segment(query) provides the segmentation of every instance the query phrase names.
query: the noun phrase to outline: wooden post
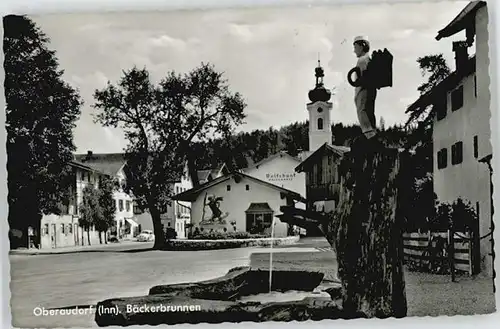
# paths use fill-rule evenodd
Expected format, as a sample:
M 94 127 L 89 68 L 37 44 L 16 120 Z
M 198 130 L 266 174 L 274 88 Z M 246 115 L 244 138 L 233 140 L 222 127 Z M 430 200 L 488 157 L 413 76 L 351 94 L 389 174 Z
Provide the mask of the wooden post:
M 342 182 L 339 203 L 334 213 L 330 214 L 330 219 L 325 234 L 337 255 L 339 277 L 342 283 L 343 307 L 348 317 L 377 317 L 381 318 L 394 317 L 399 318 L 407 315 L 407 306 L 403 268 L 404 250 L 398 203 L 401 196 L 398 192 L 403 183 L 407 183 L 402 178 L 400 171 L 402 156 L 397 149 L 373 148 L 365 144 L 362 149 L 353 150 L 343 158 L 341 165 Z M 405 161 L 402 166 L 408 166 Z
M 450 265 L 451 281 L 455 283 L 455 251 L 454 242 L 455 244 L 454 235 L 454 229 L 453 224 L 451 221 L 450 226 L 448 232 L 448 240 L 449 244 L 448 247 L 449 267 Z

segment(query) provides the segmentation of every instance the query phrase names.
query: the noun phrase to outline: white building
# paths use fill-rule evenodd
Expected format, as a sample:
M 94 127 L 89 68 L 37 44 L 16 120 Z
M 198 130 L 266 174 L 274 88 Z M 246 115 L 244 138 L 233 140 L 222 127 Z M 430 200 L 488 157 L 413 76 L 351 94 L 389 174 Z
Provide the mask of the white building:
M 258 234 L 269 233 L 274 216 L 280 213 L 280 206 L 286 205 L 288 199 L 302 200 L 301 196 L 295 192 L 242 173 L 234 173 L 227 174 L 194 188 L 174 196 L 173 200 L 191 202 L 191 221 L 195 229 L 205 232 L 218 231 L 218 232 L 241 231 Z M 287 236 L 289 232 L 288 225 L 275 218 L 275 237 Z
M 305 195 L 305 177 L 303 173 L 296 173 L 294 169 L 299 165 L 301 161 L 300 158 L 292 156 L 287 153 L 282 151 L 268 157 L 252 165 L 247 168 L 243 169 L 243 173 L 275 185 L 277 185 L 295 192 L 303 196 Z
M 410 108 L 417 108 L 433 105 L 436 113 L 433 129 L 434 169 L 433 179 L 435 192 L 440 202 L 453 202 L 460 197 L 474 205 L 479 216 L 479 235 L 484 236 L 490 233 L 492 224 L 490 182 L 490 173 L 487 165 L 479 160 L 492 156 L 490 117 L 491 119 L 490 91 L 488 33 L 488 9 L 485 1 L 473 1 L 468 4 L 457 17 L 438 33 L 437 40 L 455 35 L 460 32 L 464 33 L 465 42 L 453 42 L 453 49 L 455 56 L 455 71 L 430 92 L 421 96 Z M 490 237 L 480 241 L 481 267 L 487 273 L 492 274 L 492 253 Z M 467 50 L 475 45 L 475 55 L 470 57 Z
M 126 176 L 124 170 L 126 162 L 122 153 L 102 154 L 95 154 L 90 150 L 85 154 L 75 155 L 75 160 L 74 162 L 90 168 L 95 172 L 116 179 L 118 184 L 118 188 L 114 193 L 114 197 L 116 205 L 116 209 L 115 218 L 116 226 L 112 228 L 110 233 L 117 236 L 118 239 L 131 239 L 138 234 L 138 224 L 134 218 L 134 203 L 133 197 L 124 191 L 124 187 L 126 184 Z M 82 187 L 78 187 L 77 192 L 79 205 L 82 201 L 81 192 L 85 183 L 83 180 L 80 180 Z

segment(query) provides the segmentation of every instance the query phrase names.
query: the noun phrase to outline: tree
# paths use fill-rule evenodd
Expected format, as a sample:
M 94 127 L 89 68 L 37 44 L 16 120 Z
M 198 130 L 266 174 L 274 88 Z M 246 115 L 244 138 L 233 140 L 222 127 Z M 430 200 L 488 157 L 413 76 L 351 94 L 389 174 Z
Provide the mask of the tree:
M 59 65 L 54 51 L 48 49 L 49 38 L 28 18 L 24 16 L 9 15 L 3 18 L 4 30 L 4 38 L 3 42 L 5 57 L 4 65 L 5 77 L 7 148 L 8 194 L 9 212 L 8 219 L 10 227 L 26 232 L 29 226 L 35 229 L 35 244 L 40 245 L 40 227 L 43 214 L 61 214 L 68 196 L 71 179 L 71 169 L 69 165 L 75 150 L 72 131 L 80 114 L 80 109 L 83 104 L 77 91 L 62 80 L 63 70 L 59 69 Z M 25 246 L 26 240 L 14 241 L 11 236 L 11 248 Z
M 103 217 L 102 209 L 99 204 L 100 191 L 96 189 L 93 185 L 89 185 L 84 188 L 82 194 L 83 194 L 82 201 L 80 208 L 80 212 L 79 225 L 83 230 L 87 232 L 88 241 L 88 245 L 91 245 L 90 234 L 90 229 L 98 223 L 98 219 Z M 84 241 L 82 236 L 82 246 Z
M 113 179 L 112 179 L 104 175 L 100 181 L 99 190 L 99 198 L 98 202 L 101 209 L 100 213 L 102 216 L 96 218 L 95 227 L 99 234 L 99 240 L 102 245 L 102 238 L 101 234 L 104 233 L 104 241 L 107 245 L 107 237 L 105 233 L 114 225 L 115 221 L 116 203 L 115 204 L 114 194 L 116 185 Z
M 380 130 L 384 131 L 385 129 L 385 120 L 381 115 L 379 122 L 379 124 Z
M 245 103 L 240 93 L 231 93 L 227 81 L 223 78 L 223 74 L 216 71 L 211 64 L 203 64 L 184 75 L 171 72 L 156 85 L 151 82 L 150 76 L 146 68 L 140 69 L 136 67 L 124 72 L 122 77 L 116 85 L 109 83 L 103 90 L 96 90 L 94 94 L 95 101 L 94 108 L 99 111 L 95 120 L 105 126 L 118 127 L 122 128 L 128 141 L 126 152 L 127 165 L 125 169 L 127 176 L 127 189 L 132 192 L 140 208 L 149 211 L 152 217 L 155 236 L 163 237 L 160 215 L 165 212 L 170 204 L 173 183 L 185 174 L 185 165 L 188 155 L 196 141 L 207 141 L 209 137 L 223 136 L 233 132 L 235 127 L 243 122 Z M 162 248 L 165 243 L 164 239 L 155 239 L 155 249 Z M 191 178 L 196 182 L 196 170 L 190 169 Z
M 428 75 L 427 81 L 422 83 L 417 89 L 421 95 L 426 94 L 434 88 L 449 75 L 451 71 L 447 64 L 443 54 L 436 54 L 434 55 L 428 55 L 417 59 L 422 76 Z M 426 125 L 432 122 L 433 115 L 434 111 L 429 111 L 429 105 L 424 107 L 420 107 L 412 111 L 406 111 L 410 114 L 406 124 L 410 124 L 416 122 L 422 122 Z

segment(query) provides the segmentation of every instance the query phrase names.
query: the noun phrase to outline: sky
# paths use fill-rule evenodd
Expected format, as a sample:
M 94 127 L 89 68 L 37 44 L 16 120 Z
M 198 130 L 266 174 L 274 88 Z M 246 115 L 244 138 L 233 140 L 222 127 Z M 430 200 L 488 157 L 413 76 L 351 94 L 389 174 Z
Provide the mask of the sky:
M 355 36 L 362 35 L 368 38 L 373 50 L 387 48 L 393 55 L 394 87 L 379 90 L 376 106 L 377 121 L 383 116 L 386 126 L 404 123 L 407 117 L 405 108 L 418 98 L 417 86 L 424 81 L 416 61 L 418 57 L 442 52 L 453 69 L 452 41 L 463 38 L 463 34 L 436 42 L 437 31 L 443 28 L 467 5 L 467 1 L 447 2 L 425 3 L 277 7 L 201 10 L 67 14 L 50 14 L 31 17 L 51 40 L 49 48 L 55 50 L 66 81 L 79 90 L 85 103 L 74 133 L 78 154 L 91 150 L 95 153 L 121 152 L 127 143 L 120 130 L 102 127 L 92 121 L 95 111 L 92 107 L 94 90 L 104 88 L 108 81 L 116 83 L 124 71 L 135 66 L 146 67 L 156 82 L 172 70 L 184 74 L 203 62 L 212 63 L 218 71 L 223 71 L 232 91 L 241 93 L 247 103 L 245 123 L 238 130 L 268 129 L 271 125 L 276 128 L 295 122 L 307 120 L 308 91 L 315 86 L 314 69 L 317 65 L 318 55 L 325 72 L 324 82 L 327 88 L 336 88 L 333 98 L 332 123 L 357 124 L 353 87 L 347 83 L 346 74 L 357 63 L 351 43 Z

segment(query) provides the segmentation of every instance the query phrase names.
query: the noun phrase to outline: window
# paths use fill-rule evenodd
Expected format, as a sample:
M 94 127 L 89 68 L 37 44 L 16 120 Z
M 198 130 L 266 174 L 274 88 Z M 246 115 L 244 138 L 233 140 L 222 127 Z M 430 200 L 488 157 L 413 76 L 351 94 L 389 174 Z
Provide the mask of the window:
M 451 103 L 452 111 L 455 111 L 461 108 L 462 108 L 464 101 L 463 90 L 463 86 L 460 86 L 451 93 Z
M 180 193 L 180 189 L 177 185 L 176 187 L 176 194 L 179 194 Z
M 437 156 L 437 161 L 438 169 L 442 169 L 447 167 L 447 149 L 445 148 L 438 151 Z
M 474 94 L 477 99 L 477 77 L 475 74 L 474 79 Z
M 318 113 L 322 113 L 323 111 L 324 110 L 320 107 L 317 109 Z
M 246 229 L 249 233 L 254 234 L 261 234 L 265 233 L 266 229 L 270 228 L 272 224 L 272 216 L 273 216 L 272 212 L 260 212 L 256 213 L 246 213 Z
M 229 185 L 227 185 L 227 191 L 231 191 L 231 186 Z
M 318 130 L 322 130 L 323 128 L 323 120 L 322 118 L 318 118 L 317 121 L 317 128 Z
M 169 222 L 171 221 L 167 222 L 167 227 L 170 227 L 171 226 L 171 222 Z
M 478 158 L 478 136 L 476 136 L 478 135 L 474 136 L 473 141 L 473 146 L 474 158 Z
M 49 224 L 45 224 L 42 232 L 43 235 L 48 235 L 49 233 Z
M 446 117 L 447 111 L 447 96 L 446 94 L 439 98 L 434 104 L 434 108 L 436 113 L 436 117 L 438 121 L 443 119 Z
M 71 234 L 73 233 L 72 225 L 70 223 L 68 226 L 68 233 Z
M 129 212 L 130 210 L 130 201 L 126 201 L 126 211 Z
M 65 224 L 61 224 L 61 233 L 64 234 L 65 234 Z
M 247 183 L 246 188 L 246 190 L 249 191 L 250 189 L 250 187 Z
M 176 205 L 177 214 L 181 214 L 179 213 L 181 212 L 179 204 Z
M 119 200 L 119 210 L 120 212 L 124 210 L 124 207 L 123 200 Z
M 451 159 L 452 165 L 454 165 L 462 163 L 463 159 L 463 144 L 462 142 L 458 142 L 452 145 L 452 154 Z

